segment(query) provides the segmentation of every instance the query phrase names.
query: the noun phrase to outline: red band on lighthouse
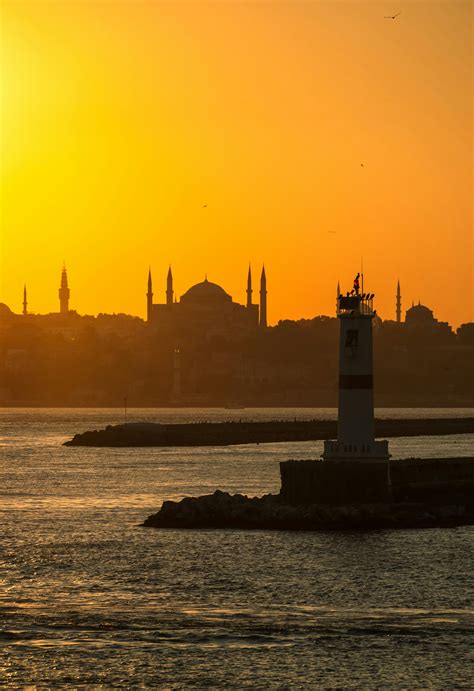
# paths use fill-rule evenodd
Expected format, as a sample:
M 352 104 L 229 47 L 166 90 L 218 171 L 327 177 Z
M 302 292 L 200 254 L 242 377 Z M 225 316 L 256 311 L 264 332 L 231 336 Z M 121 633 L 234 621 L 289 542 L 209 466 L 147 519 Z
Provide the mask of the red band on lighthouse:
M 339 375 L 339 389 L 373 389 L 373 375 L 367 374 L 369 375 Z

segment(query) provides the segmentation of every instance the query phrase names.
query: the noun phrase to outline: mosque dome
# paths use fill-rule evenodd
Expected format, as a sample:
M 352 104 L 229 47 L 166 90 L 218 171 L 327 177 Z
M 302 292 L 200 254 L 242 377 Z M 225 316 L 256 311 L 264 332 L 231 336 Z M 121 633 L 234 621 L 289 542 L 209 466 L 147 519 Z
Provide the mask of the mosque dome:
M 0 303 L 0 318 L 8 318 L 13 316 L 13 313 L 9 307 L 4 303 Z
M 207 279 L 193 286 L 181 297 L 181 301 L 188 302 L 208 302 L 212 303 L 219 302 L 228 302 L 232 300 L 231 296 L 225 292 L 225 290 L 219 285 L 209 281 Z
M 423 323 L 434 322 L 435 320 L 433 315 L 433 311 L 424 305 L 418 304 L 408 309 L 406 313 L 406 322 L 414 324 L 417 323 Z

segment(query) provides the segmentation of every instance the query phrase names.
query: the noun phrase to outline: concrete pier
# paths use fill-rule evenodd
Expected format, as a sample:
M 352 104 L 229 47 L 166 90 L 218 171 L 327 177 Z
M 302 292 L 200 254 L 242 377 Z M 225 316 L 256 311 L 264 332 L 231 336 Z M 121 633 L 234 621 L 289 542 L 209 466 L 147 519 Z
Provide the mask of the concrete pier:
M 334 462 L 328 462 L 324 460 L 293 461 L 280 462 L 281 485 L 280 498 L 287 504 L 337 504 L 372 503 L 391 502 L 390 472 L 388 463 L 383 463 L 345 460 Z
M 414 459 L 392 460 L 388 463 L 391 481 L 389 485 L 382 465 L 371 466 L 364 463 L 353 464 L 327 463 L 321 460 L 291 460 L 280 463 L 281 487 L 279 498 L 286 504 L 294 505 L 329 504 L 337 505 L 375 503 L 421 502 L 431 504 L 458 504 L 474 498 L 474 458 L 452 458 L 435 459 Z

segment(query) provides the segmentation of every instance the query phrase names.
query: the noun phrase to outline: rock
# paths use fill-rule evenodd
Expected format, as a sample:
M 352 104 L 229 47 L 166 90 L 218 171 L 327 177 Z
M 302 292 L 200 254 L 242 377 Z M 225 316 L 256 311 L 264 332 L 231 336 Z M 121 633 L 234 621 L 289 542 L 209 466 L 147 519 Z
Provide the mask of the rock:
M 315 505 L 306 505 L 296 506 L 283 503 L 278 495 L 269 495 L 259 498 L 249 498 L 240 494 L 232 495 L 218 490 L 213 494 L 195 498 L 185 498 L 179 502 L 165 501 L 159 511 L 146 519 L 143 525 L 147 527 L 170 528 L 222 528 L 288 530 L 369 530 L 375 529 L 449 527 L 456 525 L 474 524 L 474 513 L 471 509 L 460 506 L 451 507 L 429 506 L 422 504 L 376 504 L 341 506 Z

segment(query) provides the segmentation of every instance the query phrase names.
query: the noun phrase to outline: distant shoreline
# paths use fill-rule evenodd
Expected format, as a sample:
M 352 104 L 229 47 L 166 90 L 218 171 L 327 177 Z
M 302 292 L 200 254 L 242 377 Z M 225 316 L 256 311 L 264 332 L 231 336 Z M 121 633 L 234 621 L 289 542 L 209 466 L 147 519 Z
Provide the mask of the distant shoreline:
M 127 406 L 127 410 L 223 410 L 236 411 L 286 409 L 314 410 L 323 409 L 332 409 L 337 413 L 337 404 L 316 404 L 312 405 L 298 404 L 267 404 L 263 405 L 251 404 L 244 406 L 226 406 L 215 404 L 200 405 L 196 404 L 182 405 L 165 404 L 161 405 L 145 404 Z M 88 404 L 48 404 L 34 403 L 24 404 L 0 404 L 0 410 L 17 409 L 38 409 L 91 410 L 96 409 L 124 411 L 124 405 Z M 435 410 L 441 410 L 446 409 L 450 410 L 463 409 L 474 410 L 474 406 L 464 402 L 457 403 L 437 404 L 376 404 L 374 409 L 401 409 L 414 410 L 418 409 Z

